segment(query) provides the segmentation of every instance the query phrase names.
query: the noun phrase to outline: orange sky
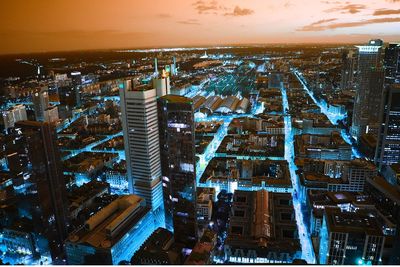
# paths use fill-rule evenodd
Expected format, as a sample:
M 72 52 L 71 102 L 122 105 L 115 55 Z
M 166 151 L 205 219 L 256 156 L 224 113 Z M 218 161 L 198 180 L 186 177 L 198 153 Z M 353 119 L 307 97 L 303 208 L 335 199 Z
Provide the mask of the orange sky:
M 0 0 L 0 54 L 27 52 L 37 52 L 67 50 L 92 49 L 177 46 L 193 45 L 244 44 L 311 42 L 364 42 L 371 37 L 380 37 L 387 41 L 400 41 L 400 0 L 351 0 L 347 1 L 327 0 L 156 0 Z

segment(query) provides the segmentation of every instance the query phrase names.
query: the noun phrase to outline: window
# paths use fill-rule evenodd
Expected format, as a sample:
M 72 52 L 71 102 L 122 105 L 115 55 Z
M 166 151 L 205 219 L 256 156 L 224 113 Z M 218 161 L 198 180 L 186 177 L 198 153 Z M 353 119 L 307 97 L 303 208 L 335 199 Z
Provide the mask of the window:
M 245 215 L 245 211 L 243 210 L 234 210 L 234 216 L 237 217 L 244 217 Z
M 231 233 L 234 234 L 242 235 L 243 229 L 243 227 L 239 226 L 232 226 L 231 229 Z

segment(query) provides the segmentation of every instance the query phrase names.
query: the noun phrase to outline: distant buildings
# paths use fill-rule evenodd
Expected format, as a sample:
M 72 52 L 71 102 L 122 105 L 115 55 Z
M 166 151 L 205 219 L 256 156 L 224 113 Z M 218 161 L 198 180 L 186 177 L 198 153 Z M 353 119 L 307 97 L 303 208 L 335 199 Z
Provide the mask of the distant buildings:
M 384 79 L 384 74 L 381 63 L 382 57 L 381 53 L 383 44 L 383 40 L 371 40 L 368 45 L 358 46 L 358 70 L 356 95 L 354 103 L 353 117 L 351 131 L 352 134 L 358 141 L 362 135 L 371 131 L 376 134 L 379 120 L 378 118 Z
M 196 170 L 195 147 L 195 128 L 193 104 L 191 99 L 185 97 L 173 95 L 168 95 L 159 98 L 158 105 L 160 140 L 162 179 L 164 195 L 164 202 L 166 217 L 166 223 L 168 228 L 173 227 L 176 242 L 181 243 L 188 247 L 193 247 L 197 240 L 196 184 Z
M 41 88 L 33 94 L 32 99 L 32 100 L 34 107 L 35 117 L 37 121 L 44 121 L 44 114 L 45 110 L 49 107 L 49 98 L 48 91 L 47 87 L 42 87 L 44 88 Z
M 68 263 L 72 265 L 95 264 L 111 264 L 115 265 L 125 260 L 129 260 L 140 247 L 142 243 L 146 240 L 154 229 L 154 218 L 146 204 L 144 199 L 135 195 L 125 195 L 118 198 L 105 207 L 100 210 L 86 221 L 84 227 L 71 233 L 66 241 L 65 249 Z
M 24 105 L 16 105 L 11 108 L 2 112 L 2 114 L 4 129 L 6 130 L 10 128 L 14 127 L 15 123 L 22 120 L 27 120 L 27 114 L 26 109 Z
M 126 80 L 123 84 L 120 90 L 121 104 L 122 122 L 124 137 L 124 141 L 129 187 L 130 192 L 134 193 L 146 199 L 146 203 L 154 210 L 158 209 L 162 204 L 161 168 L 160 159 L 160 155 L 157 104 L 157 94 L 157 90 L 144 86 L 135 86 L 133 80 Z
M 350 160 L 352 157 L 352 149 L 350 145 L 344 141 L 339 132 L 333 132 L 329 135 L 318 135 L 304 134 L 295 136 L 295 153 L 297 157 L 306 158 L 322 159 L 333 160 Z
M 349 90 L 353 89 L 354 85 L 354 79 L 355 61 L 354 52 L 352 51 L 348 51 L 342 54 L 342 60 L 341 81 L 340 85 L 342 90 Z
M 58 107 L 56 106 L 51 106 L 44 110 L 44 121 L 50 123 L 54 123 L 58 121 L 59 120 Z
M 305 159 L 296 159 L 296 164 L 300 169 L 300 180 L 303 186 L 303 190 L 316 190 L 363 192 L 366 180 L 377 175 L 377 170 L 373 163 L 363 160 L 358 159 L 350 161 L 327 160 Z M 307 199 L 306 193 L 300 199 Z

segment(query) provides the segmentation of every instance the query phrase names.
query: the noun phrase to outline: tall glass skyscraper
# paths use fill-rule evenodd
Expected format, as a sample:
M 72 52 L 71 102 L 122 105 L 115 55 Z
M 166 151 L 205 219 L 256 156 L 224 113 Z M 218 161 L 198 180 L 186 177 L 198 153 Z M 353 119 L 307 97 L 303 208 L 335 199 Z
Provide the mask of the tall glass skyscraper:
M 342 61 L 341 82 L 341 89 L 344 90 L 348 90 L 353 88 L 354 80 L 354 71 L 355 63 L 354 52 L 352 51 L 348 51 L 342 54 Z
M 158 99 L 158 105 L 160 132 L 160 145 L 163 189 L 164 195 L 164 203 L 166 215 L 166 223 L 168 228 L 173 228 L 175 239 L 176 241 L 185 245 L 185 247 L 193 247 L 197 239 L 196 190 L 196 179 L 195 138 L 195 132 L 193 103 L 189 98 L 173 95 L 168 95 Z
M 383 40 L 371 40 L 368 45 L 358 46 L 358 70 L 356 94 L 354 102 L 353 117 L 351 131 L 351 133 L 358 141 L 362 135 L 369 132 L 377 132 L 376 126 L 378 122 L 376 119 L 378 110 L 373 108 L 380 105 L 383 88 L 383 71 L 381 61 L 381 48 L 383 44 Z
M 61 166 L 61 160 L 58 148 L 56 143 L 55 130 L 47 123 L 32 121 L 20 121 L 15 124 L 15 132 L 13 145 L 7 148 L 10 156 L 10 171 L 14 174 L 20 173 L 23 177 L 23 180 L 19 181 L 19 190 L 20 208 L 22 214 L 32 220 L 35 232 L 47 239 L 48 248 L 54 261 L 63 251 L 63 242 L 67 236 L 68 218 L 68 207 L 65 182 Z M 44 242 L 38 241 L 39 249 L 45 248 L 41 246 Z
M 385 49 L 384 66 L 385 64 L 385 75 L 386 83 L 399 83 L 400 81 L 400 44 L 396 44 L 392 43 Z
M 382 106 L 381 115 L 381 126 L 378 137 L 378 141 L 376 154 L 375 159 L 376 163 L 379 164 L 380 169 L 385 165 L 389 165 L 400 162 L 400 84 L 394 84 L 387 86 L 385 91 Z

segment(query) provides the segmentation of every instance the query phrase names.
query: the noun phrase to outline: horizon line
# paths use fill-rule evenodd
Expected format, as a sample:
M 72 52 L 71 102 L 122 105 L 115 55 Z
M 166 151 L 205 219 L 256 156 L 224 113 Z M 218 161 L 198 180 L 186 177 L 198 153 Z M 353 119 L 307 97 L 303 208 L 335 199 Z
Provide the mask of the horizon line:
M 122 50 L 134 50 L 157 49 L 186 48 L 200 48 L 219 49 L 246 48 L 257 47 L 274 46 L 287 45 L 285 46 L 296 45 L 352 45 L 363 44 L 360 42 L 349 42 L 344 41 L 340 42 L 288 42 L 266 43 L 253 43 L 231 44 L 218 44 L 210 45 L 212 44 L 198 45 L 177 45 L 155 46 L 147 46 L 125 47 L 106 48 L 80 49 L 58 50 L 39 51 L 25 52 L 21 52 L 1 53 L 0 51 L 0 56 L 27 55 L 41 54 L 60 53 L 87 52 L 107 52 L 105 51 L 114 52 L 125 52 Z M 396 42 L 384 42 L 384 44 L 395 43 L 400 43 L 400 40 Z

